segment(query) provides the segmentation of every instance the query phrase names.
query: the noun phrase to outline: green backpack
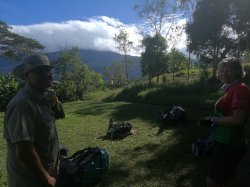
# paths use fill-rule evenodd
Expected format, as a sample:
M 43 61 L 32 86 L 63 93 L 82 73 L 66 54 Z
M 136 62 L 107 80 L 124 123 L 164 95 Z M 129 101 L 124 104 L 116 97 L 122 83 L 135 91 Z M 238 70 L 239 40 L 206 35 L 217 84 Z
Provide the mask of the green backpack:
M 61 160 L 59 170 L 59 175 L 58 182 L 56 186 L 61 187 L 81 187 L 92 186 L 100 181 L 100 180 L 104 174 L 108 171 L 109 167 L 109 154 L 107 150 L 103 148 L 98 147 L 94 147 L 94 148 L 89 147 L 82 150 L 78 151 L 71 156 Z

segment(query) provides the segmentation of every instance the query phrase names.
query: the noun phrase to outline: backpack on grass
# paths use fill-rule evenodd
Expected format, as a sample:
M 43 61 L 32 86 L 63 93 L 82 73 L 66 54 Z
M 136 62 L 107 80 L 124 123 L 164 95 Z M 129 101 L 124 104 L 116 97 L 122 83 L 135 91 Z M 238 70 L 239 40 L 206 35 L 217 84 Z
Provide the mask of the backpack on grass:
M 165 111 L 160 113 L 160 120 L 164 122 L 165 123 L 176 124 L 182 122 L 186 120 L 186 111 L 183 107 L 179 106 L 173 106 L 171 107 Z
M 192 154 L 197 157 L 208 157 L 212 155 L 214 148 L 215 145 L 215 141 L 213 139 L 209 138 L 204 138 L 206 139 L 199 139 L 195 141 L 192 145 Z
M 81 187 L 92 186 L 97 183 L 98 183 L 101 178 L 107 171 L 109 167 L 109 155 L 107 150 L 103 148 L 98 147 L 94 147 L 94 148 L 89 147 L 82 150 L 76 152 L 71 156 L 61 160 L 59 170 L 59 175 L 58 182 L 56 186 L 61 187 Z
M 132 127 L 131 123 L 127 122 L 119 122 L 114 124 L 112 119 L 110 119 L 109 124 L 108 130 L 107 132 L 107 136 L 112 139 L 121 138 L 125 137 L 130 134 Z

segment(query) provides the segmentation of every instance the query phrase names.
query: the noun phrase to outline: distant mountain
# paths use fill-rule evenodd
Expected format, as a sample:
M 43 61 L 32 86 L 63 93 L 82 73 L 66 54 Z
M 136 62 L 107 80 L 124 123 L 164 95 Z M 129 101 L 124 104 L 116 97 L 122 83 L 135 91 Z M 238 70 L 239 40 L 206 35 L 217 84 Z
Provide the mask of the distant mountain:
M 105 51 L 85 50 L 80 50 L 80 55 L 84 63 L 88 66 L 90 70 L 100 73 L 103 73 L 105 67 L 111 65 L 113 62 L 122 63 L 124 58 L 123 56 L 117 53 L 109 51 Z M 130 68 L 129 75 L 129 79 L 134 79 L 139 78 L 141 77 L 140 58 L 141 57 L 133 56 L 128 56 L 129 60 L 133 61 L 134 63 L 133 67 Z M 21 62 L 13 62 L 0 58 L 0 72 L 3 73 L 7 73 L 11 71 L 14 67 L 20 63 Z M 50 59 L 57 59 L 59 55 L 59 52 L 54 52 L 52 53 L 48 53 L 49 60 Z

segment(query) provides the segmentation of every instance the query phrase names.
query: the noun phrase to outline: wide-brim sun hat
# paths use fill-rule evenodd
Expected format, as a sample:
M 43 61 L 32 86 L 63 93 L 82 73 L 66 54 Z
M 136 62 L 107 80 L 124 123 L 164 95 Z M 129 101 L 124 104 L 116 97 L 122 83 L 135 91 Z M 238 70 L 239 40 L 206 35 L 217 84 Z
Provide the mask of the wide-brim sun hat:
M 19 65 L 14 68 L 13 72 L 14 76 L 15 76 L 23 80 L 25 80 L 25 74 L 32 70 L 40 67 L 47 66 L 51 68 L 55 67 L 55 65 L 51 64 L 50 60 L 48 58 L 45 54 L 34 54 L 30 56 L 29 56 L 23 60 L 23 62 Z

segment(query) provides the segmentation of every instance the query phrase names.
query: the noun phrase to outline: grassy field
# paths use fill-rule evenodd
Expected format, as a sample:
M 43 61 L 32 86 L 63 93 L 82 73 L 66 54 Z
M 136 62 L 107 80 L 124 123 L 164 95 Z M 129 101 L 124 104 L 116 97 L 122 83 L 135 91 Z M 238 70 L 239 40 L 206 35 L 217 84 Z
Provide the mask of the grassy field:
M 187 122 L 173 126 L 168 124 L 162 133 L 158 134 L 159 128 L 161 124 L 158 120 L 158 111 L 166 108 L 166 104 L 144 104 L 140 102 L 124 102 L 105 100 L 106 97 L 112 93 L 109 91 L 105 92 L 98 92 L 87 97 L 87 100 L 74 102 L 64 103 L 66 118 L 57 121 L 60 143 L 68 146 L 71 154 L 80 149 L 90 146 L 97 146 L 104 147 L 109 151 L 110 157 L 110 168 L 107 174 L 98 185 L 100 187 L 138 187 L 142 186 L 153 187 L 204 187 L 208 159 L 204 158 L 196 158 L 191 155 L 191 144 L 198 138 L 207 136 L 207 129 L 203 127 L 198 126 L 197 122 L 202 117 L 211 113 L 212 111 L 203 106 L 199 108 L 189 105 L 185 105 L 188 118 Z M 115 121 L 122 121 L 131 122 L 136 133 L 121 140 L 112 141 L 105 138 L 109 120 L 111 118 Z M 249 187 L 250 171 L 250 155 L 242 162 L 239 171 L 239 176 L 241 183 L 241 187 Z M 6 149 L 5 142 L 3 139 L 0 143 L 1 152 L 0 153 L 0 187 L 6 186 L 6 174 L 5 163 Z M 3 117 L 3 113 L 0 113 L 0 120 L 2 125 Z M 3 132 L 1 127 L 0 133 Z

